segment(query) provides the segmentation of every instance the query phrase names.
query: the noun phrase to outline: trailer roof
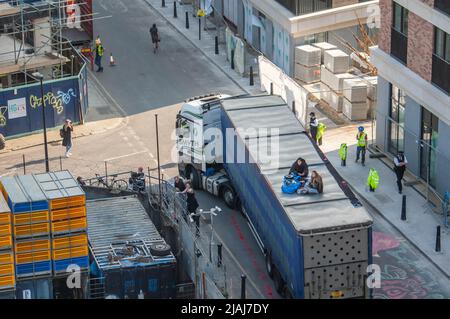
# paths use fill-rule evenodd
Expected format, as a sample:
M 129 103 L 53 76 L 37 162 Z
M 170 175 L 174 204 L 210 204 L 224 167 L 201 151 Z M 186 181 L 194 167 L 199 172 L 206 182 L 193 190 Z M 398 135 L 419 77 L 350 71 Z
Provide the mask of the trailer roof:
M 168 256 L 159 257 L 154 256 L 150 253 L 149 246 L 156 244 L 165 244 L 165 242 L 148 216 L 146 211 L 138 199 L 134 197 L 122 197 L 118 198 L 111 198 L 96 200 L 88 200 L 86 204 L 87 208 L 88 226 L 88 236 L 90 249 L 100 269 L 105 270 L 121 268 L 150 266 L 165 263 L 171 263 L 175 262 L 175 258 L 171 252 Z M 125 258 L 120 258 L 120 252 L 130 245 L 137 247 L 132 255 Z
M 222 106 L 235 128 L 280 128 L 279 148 L 278 165 L 273 165 L 265 163 L 257 163 L 260 171 L 273 191 L 297 231 L 304 234 L 352 228 L 358 226 L 367 226 L 372 223 L 372 219 L 364 207 L 355 207 L 347 197 L 306 134 L 304 128 L 280 96 L 260 96 L 256 97 L 241 97 L 222 101 Z M 283 176 L 287 175 L 291 166 L 298 157 L 303 157 L 309 165 L 309 171 L 316 170 L 322 176 L 324 183 L 324 194 L 312 195 L 283 194 L 281 190 Z M 243 136 L 249 143 L 253 139 L 262 141 L 267 140 L 267 136 L 259 137 L 257 129 L 255 134 Z M 259 158 L 258 149 L 249 147 L 249 154 L 254 159 Z M 271 156 L 272 160 L 276 154 Z

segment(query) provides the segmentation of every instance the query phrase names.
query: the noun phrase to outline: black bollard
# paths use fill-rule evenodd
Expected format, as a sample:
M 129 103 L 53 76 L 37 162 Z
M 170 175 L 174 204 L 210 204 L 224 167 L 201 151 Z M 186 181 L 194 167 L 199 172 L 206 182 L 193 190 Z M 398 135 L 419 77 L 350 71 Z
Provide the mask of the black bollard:
M 254 75 L 253 66 L 250 66 L 250 86 L 254 86 Z
M 436 240 L 436 244 L 435 251 L 437 252 L 441 252 L 441 226 L 437 226 Z
M 199 40 L 201 40 L 201 17 L 199 17 L 198 22 L 198 28 L 199 36 Z
M 218 247 L 218 267 L 221 267 L 222 263 L 222 244 L 218 244 L 217 249 Z
M 186 29 L 189 29 L 190 28 L 189 21 L 189 14 L 186 10 L 185 15 L 186 25 Z
M 175 0 L 174 3 L 174 18 L 178 18 L 177 11 L 177 1 Z
M 271 81 L 270 86 L 270 95 L 273 95 L 274 93 L 273 83 Z
M 218 36 L 215 36 L 215 54 L 218 55 L 219 53 L 219 45 Z
M 234 56 L 234 50 L 231 50 L 231 69 L 235 70 L 233 69 L 235 69 Z
M 246 275 L 241 275 L 241 299 L 246 299 Z
M 402 200 L 402 205 L 401 216 L 401 220 L 404 221 L 406 220 L 406 195 L 403 195 Z
M 162 7 L 166 7 L 165 2 L 165 0 L 162 0 Z

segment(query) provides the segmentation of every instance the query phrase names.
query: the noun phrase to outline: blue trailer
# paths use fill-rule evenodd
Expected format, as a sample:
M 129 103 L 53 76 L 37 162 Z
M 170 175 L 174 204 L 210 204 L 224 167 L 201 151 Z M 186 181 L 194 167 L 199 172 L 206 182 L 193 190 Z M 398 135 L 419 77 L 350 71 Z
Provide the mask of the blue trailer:
M 366 210 L 357 200 L 317 146 L 313 143 L 296 117 L 279 96 L 253 96 L 226 99 L 221 101 L 221 117 L 222 133 L 225 139 L 224 146 L 224 168 L 239 199 L 241 209 L 247 217 L 251 228 L 266 257 L 266 267 L 269 274 L 274 280 L 278 291 L 287 297 L 315 299 L 328 298 L 369 298 L 370 292 L 366 284 L 367 268 L 372 263 L 371 240 L 372 219 Z M 283 176 L 287 175 L 292 164 L 298 157 L 303 157 L 309 165 L 309 171 L 315 170 L 322 176 L 324 184 L 324 193 L 317 195 L 284 194 L 281 190 Z M 242 162 L 242 153 L 238 150 L 243 150 L 246 158 Z M 268 135 L 261 128 L 269 129 Z M 265 152 L 272 147 L 273 153 Z M 275 128 L 279 133 L 270 132 Z M 263 161 L 261 154 L 266 154 Z

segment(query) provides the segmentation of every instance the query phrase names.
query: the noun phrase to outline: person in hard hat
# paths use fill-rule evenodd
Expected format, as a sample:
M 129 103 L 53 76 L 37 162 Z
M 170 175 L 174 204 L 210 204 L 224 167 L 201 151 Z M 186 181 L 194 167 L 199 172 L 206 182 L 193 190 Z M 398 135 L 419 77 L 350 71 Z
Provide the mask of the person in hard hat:
M 310 126 L 310 134 L 312 139 L 316 144 L 317 140 L 317 136 L 318 128 L 319 123 L 316 117 L 314 112 L 311 112 L 310 115 L 310 122 L 309 120 Z
M 341 166 L 346 166 L 346 161 L 348 153 L 348 148 L 346 143 L 342 143 L 339 150 L 339 156 L 341 160 Z
M 104 54 L 104 49 L 101 41 L 99 37 L 98 37 L 96 41 L 95 56 L 95 64 L 96 64 L 98 68 L 97 72 L 103 72 L 102 62 L 102 58 Z
M 375 169 L 371 168 L 368 175 L 367 184 L 371 192 L 375 192 L 379 185 L 379 177 L 378 173 Z
M 317 137 L 316 135 L 318 145 L 320 146 L 322 145 L 322 141 L 324 133 L 326 129 L 326 128 L 325 124 L 321 123 L 318 124 L 317 133 Z
M 358 132 L 356 136 L 357 144 L 357 151 L 355 163 L 356 161 L 356 164 L 359 160 L 361 154 L 361 161 L 363 166 L 365 166 L 365 159 L 366 151 L 368 143 L 368 139 L 367 134 L 364 132 L 364 128 L 365 127 L 361 126 L 358 128 Z
M 402 194 L 402 187 L 403 189 L 402 181 L 406 167 L 406 166 L 408 162 L 405 156 L 403 151 L 399 151 L 397 156 L 394 159 L 394 171 L 396 174 L 397 178 L 397 182 L 399 194 Z

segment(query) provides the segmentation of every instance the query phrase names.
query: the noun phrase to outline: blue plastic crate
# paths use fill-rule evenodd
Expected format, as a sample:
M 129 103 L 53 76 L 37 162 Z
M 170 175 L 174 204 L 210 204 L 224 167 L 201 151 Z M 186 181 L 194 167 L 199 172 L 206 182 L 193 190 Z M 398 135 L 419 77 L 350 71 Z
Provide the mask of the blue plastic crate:
M 89 258 L 90 257 L 86 256 L 85 257 L 81 257 L 65 259 L 56 261 L 53 261 L 53 267 L 55 272 L 66 272 L 69 265 L 76 265 L 80 267 L 81 269 L 85 269 L 89 268 Z
M 29 276 L 42 274 L 51 273 L 52 269 L 52 266 L 51 261 L 45 261 L 41 262 L 31 263 L 26 264 L 16 265 L 16 275 L 19 276 Z

